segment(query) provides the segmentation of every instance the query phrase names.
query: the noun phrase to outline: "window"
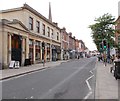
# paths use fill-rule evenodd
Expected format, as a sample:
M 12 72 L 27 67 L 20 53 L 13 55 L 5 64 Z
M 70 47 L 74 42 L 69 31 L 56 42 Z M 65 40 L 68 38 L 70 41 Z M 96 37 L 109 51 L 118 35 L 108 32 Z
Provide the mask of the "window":
M 42 26 L 43 35 L 45 35 L 45 25 L 43 23 Z
M 120 36 L 118 36 L 118 41 L 120 41 Z
M 49 38 L 50 36 L 50 29 L 51 28 L 47 27 L 47 32 Z
M 33 45 L 33 42 L 30 38 L 29 43 L 29 45 Z
M 33 18 L 31 17 L 29 17 L 29 29 L 32 30 L 33 30 Z
M 53 39 L 53 29 L 51 29 L 51 36 Z
M 59 40 L 59 33 L 57 31 L 57 40 Z
M 35 50 L 36 48 L 35 58 L 36 60 L 40 60 L 40 42 L 38 41 L 36 41 Z
M 40 22 L 38 21 L 37 20 L 36 25 L 37 33 L 41 32 L 40 31 Z

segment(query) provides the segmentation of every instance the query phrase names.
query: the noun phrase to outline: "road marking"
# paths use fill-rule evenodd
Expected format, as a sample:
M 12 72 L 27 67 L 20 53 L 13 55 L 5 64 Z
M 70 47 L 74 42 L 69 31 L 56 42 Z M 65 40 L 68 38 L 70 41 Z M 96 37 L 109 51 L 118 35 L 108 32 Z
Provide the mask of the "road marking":
M 88 87 L 89 91 L 89 93 L 82 99 L 85 99 L 81 101 L 84 101 L 86 99 L 90 98 L 89 97 L 92 93 L 92 89 L 90 85 L 89 80 L 95 76 L 93 75 L 91 76 L 90 77 L 86 79 L 86 83 Z M 92 69 L 91 71 L 88 71 L 92 74 L 93 74 L 92 70 L 93 71 Z
M 92 70 L 91 69 L 90 73 L 93 74 Z
M 95 75 L 93 75 L 89 77 L 86 81 L 88 87 L 91 92 L 92 89 L 89 82 L 87 81 L 89 80 Z
M 90 91 L 84 98 L 82 101 L 83 101 L 89 98 L 89 97 L 92 93 L 92 91 Z
M 32 99 L 33 99 L 33 96 L 29 97 Z
M 86 64 L 74 72 L 69 76 L 55 86 L 47 92 L 42 95 L 41 95 L 40 99 L 45 99 L 45 97 L 47 97 L 52 91 L 56 91 L 54 90 L 58 88 L 66 82 L 70 80 L 73 76 L 80 72 L 80 70 L 81 70 L 86 66 L 89 64 Z M 91 61 L 90 60 L 90 62 L 91 62 Z

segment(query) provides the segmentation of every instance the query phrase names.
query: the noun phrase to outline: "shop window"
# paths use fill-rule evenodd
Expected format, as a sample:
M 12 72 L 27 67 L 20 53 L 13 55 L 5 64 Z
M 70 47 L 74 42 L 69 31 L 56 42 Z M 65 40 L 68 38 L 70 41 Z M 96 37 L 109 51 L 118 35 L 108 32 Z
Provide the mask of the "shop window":
M 36 43 L 35 50 L 36 48 L 35 58 L 36 60 L 40 60 L 40 42 L 38 41 L 36 41 Z
M 118 36 L 118 41 L 120 41 L 120 36 Z

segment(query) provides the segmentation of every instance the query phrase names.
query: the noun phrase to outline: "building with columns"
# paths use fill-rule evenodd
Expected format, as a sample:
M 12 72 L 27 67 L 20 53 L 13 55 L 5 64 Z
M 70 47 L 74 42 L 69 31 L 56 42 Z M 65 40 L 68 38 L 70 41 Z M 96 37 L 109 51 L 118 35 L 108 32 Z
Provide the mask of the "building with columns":
M 0 11 L 0 16 L 2 27 L 0 27 L 0 45 L 1 43 L 0 48 L 2 49 L 0 52 L 0 59 L 0 63 L 2 63 L 4 67 L 8 67 L 9 63 L 13 60 L 21 62 L 20 63 L 20 65 L 24 65 L 25 61 L 25 59 L 30 59 L 31 64 L 40 62 L 44 59 L 46 61 L 52 61 L 60 60 L 61 58 L 61 38 L 60 29 L 57 24 L 57 23 L 52 22 L 52 17 L 49 13 L 50 16 L 49 19 L 46 18 L 34 9 L 28 5 L 24 3 L 23 7 L 16 8 L 12 9 L 4 10 Z M 42 45 L 43 41 L 45 43 L 44 46 Z M 51 13 L 51 10 L 48 12 Z

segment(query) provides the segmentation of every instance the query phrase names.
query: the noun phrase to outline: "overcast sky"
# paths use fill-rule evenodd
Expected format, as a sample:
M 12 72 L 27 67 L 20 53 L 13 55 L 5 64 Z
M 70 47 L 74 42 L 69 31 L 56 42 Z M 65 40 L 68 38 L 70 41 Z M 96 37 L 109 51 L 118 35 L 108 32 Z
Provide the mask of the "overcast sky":
M 120 0 L 0 0 L 0 10 L 2 10 L 6 9 L 19 7 L 23 6 L 24 3 L 26 3 L 36 10 L 40 13 L 47 18 L 48 18 L 49 6 L 49 2 L 51 2 L 52 19 L 53 21 L 58 23 L 59 28 L 66 27 L 67 32 L 72 32 L 74 37 L 75 36 L 78 39 L 80 39 L 84 41 L 86 46 L 91 50 L 95 50 L 96 48 L 96 47 L 92 40 L 91 35 L 91 30 L 87 27 L 90 25 L 95 23 L 94 20 L 94 19 L 99 17 L 106 13 L 112 14 L 117 20 L 118 14 L 118 1 L 120 1 Z

